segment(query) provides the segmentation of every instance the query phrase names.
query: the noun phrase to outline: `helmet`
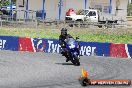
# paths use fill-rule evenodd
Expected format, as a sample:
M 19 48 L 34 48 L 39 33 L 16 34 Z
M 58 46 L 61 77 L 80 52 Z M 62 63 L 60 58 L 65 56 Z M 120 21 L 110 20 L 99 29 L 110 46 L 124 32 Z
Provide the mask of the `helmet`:
M 62 28 L 61 31 L 61 35 L 65 36 L 66 34 L 67 36 L 67 29 L 66 28 Z

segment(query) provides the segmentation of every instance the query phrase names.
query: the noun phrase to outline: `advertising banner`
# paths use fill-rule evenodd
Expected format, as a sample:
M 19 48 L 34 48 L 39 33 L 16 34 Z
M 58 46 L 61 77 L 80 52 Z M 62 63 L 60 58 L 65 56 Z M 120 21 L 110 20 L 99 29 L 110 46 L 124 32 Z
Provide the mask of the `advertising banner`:
M 34 52 L 45 52 L 45 48 L 47 47 L 46 39 L 38 38 L 33 38 L 33 42 L 32 40 L 33 45 L 32 43 L 34 50 Z
M 127 47 L 127 52 L 128 58 L 132 58 L 132 44 L 128 44 Z
M 110 48 L 110 43 L 104 43 L 90 42 L 80 42 L 81 48 L 80 53 L 81 55 L 94 56 L 94 55 L 101 56 L 109 56 L 110 51 L 109 46 Z M 54 39 L 42 39 L 41 43 L 43 41 L 44 44 L 41 45 L 46 47 L 44 48 L 43 46 L 44 52 L 59 53 L 61 52 L 61 48 L 59 44 L 59 41 Z M 36 41 L 38 41 L 37 38 Z M 37 44 L 34 45 L 37 46 Z
M 20 51 L 37 52 L 55 53 L 60 53 L 61 51 L 61 46 L 59 45 L 59 41 L 56 39 L 52 39 L 36 38 L 31 38 L 21 37 L 5 36 L 0 36 L 0 50 L 5 50 Z M 113 57 L 128 58 L 132 58 L 132 44 L 119 44 L 107 43 L 91 42 L 85 42 L 79 41 L 81 47 L 79 48 L 81 49 L 80 52 L 81 55 L 92 56 L 108 56 Z
M 109 56 L 109 54 L 110 52 L 109 53 L 110 49 L 109 46 L 110 48 L 110 43 L 105 43 L 91 42 L 80 42 L 81 48 L 80 54 L 82 55 L 91 56 Z
M 128 56 L 126 51 L 126 47 L 125 44 L 111 44 L 110 49 L 110 57 L 116 57 L 127 58 Z
M 59 44 L 58 41 L 59 40 L 51 39 L 35 38 L 19 38 L 19 51 L 24 51 L 35 52 L 39 52 L 54 53 L 60 53 L 61 49 Z
M 18 49 L 18 40 L 19 38 L 18 37 L 8 36 L 0 36 L 0 50 L 8 50 L 17 51 Z
M 46 47 L 45 47 L 44 51 L 50 53 L 60 53 L 61 51 L 61 46 L 59 45 L 59 41 L 55 39 L 45 39 L 46 44 L 45 42 Z
M 29 38 L 21 37 L 19 39 L 19 46 L 18 51 L 22 51 L 35 52 L 35 50 L 33 46 L 32 39 L 33 38 Z

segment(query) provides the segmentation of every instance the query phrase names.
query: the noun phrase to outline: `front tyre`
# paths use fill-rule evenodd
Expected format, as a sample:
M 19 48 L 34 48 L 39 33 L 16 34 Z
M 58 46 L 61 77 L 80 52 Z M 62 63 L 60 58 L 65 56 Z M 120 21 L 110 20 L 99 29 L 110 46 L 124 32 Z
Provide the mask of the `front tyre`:
M 74 61 L 75 65 L 74 63 L 75 66 L 80 66 L 79 58 L 76 56 L 74 57 Z

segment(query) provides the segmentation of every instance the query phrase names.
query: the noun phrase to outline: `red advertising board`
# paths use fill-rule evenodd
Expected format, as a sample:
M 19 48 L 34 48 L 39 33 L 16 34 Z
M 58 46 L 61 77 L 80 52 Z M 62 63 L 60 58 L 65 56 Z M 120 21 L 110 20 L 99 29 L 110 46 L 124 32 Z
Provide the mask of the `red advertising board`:
M 126 52 L 125 45 L 126 44 L 111 44 L 110 49 L 110 56 L 112 57 L 116 57 L 127 58 L 128 57 Z
M 31 38 L 20 37 L 19 40 L 19 47 L 18 51 L 23 51 L 34 52 L 33 46 L 32 43 Z

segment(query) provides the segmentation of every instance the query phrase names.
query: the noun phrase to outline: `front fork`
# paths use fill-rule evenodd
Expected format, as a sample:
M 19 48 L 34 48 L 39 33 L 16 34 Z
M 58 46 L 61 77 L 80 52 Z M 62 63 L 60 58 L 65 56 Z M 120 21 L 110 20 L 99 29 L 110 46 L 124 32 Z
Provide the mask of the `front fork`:
M 67 52 L 67 54 L 69 58 L 72 58 L 75 59 L 73 58 L 77 56 L 80 60 L 80 51 L 78 50 L 74 52 Z
M 80 58 L 80 54 L 78 52 L 74 52 L 72 55 L 73 58 L 78 57 L 79 60 Z

